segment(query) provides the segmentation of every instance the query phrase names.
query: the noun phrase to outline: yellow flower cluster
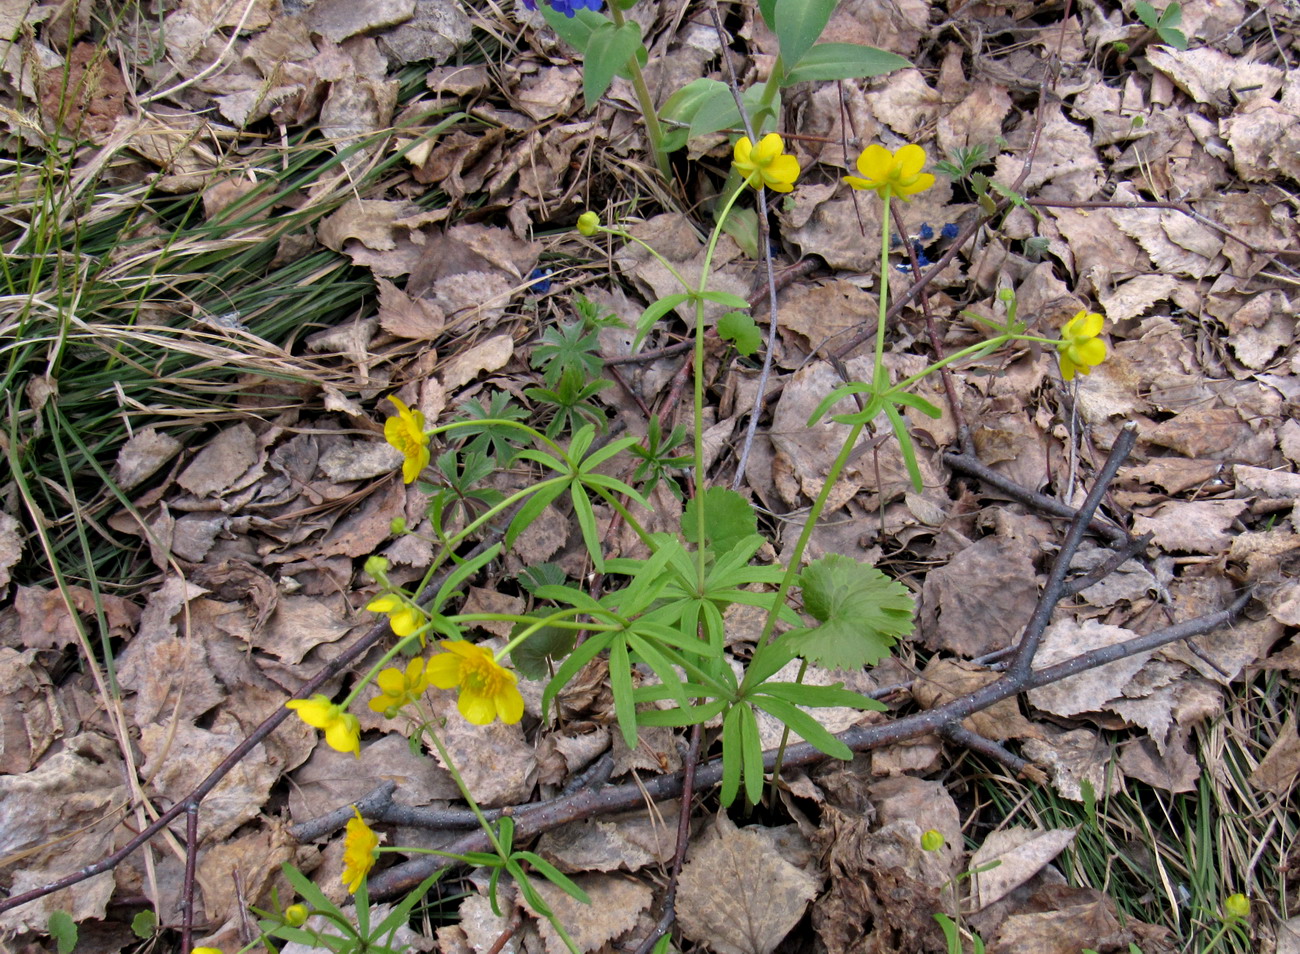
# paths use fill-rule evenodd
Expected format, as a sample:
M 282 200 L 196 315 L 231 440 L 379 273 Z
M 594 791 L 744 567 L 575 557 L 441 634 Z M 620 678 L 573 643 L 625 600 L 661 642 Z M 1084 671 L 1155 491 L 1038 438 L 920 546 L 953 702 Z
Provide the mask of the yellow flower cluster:
M 397 594 L 384 594 L 374 598 L 366 606 L 366 610 L 387 614 L 394 634 L 403 638 L 415 633 L 426 621 L 426 616 L 419 607 Z

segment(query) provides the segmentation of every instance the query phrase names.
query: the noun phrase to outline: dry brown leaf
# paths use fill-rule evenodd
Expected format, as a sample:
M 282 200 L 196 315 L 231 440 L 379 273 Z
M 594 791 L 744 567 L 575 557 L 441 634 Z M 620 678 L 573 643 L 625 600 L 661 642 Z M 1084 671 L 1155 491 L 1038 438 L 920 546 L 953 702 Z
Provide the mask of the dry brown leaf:
M 1294 787 L 1300 771 L 1300 736 L 1297 732 L 1297 720 L 1294 712 L 1289 714 L 1286 721 L 1265 756 L 1249 777 L 1250 784 L 1255 789 L 1268 792 L 1285 801 Z
M 1025 542 L 988 537 L 960 551 L 949 563 L 930 572 L 924 582 L 919 619 L 922 637 L 928 648 L 952 652 L 970 658 L 1009 646 L 1029 618 L 1038 597 L 1036 573 L 1031 558 L 1032 550 Z
M 1045 711 L 1067 716 L 1100 709 L 1106 702 L 1119 696 L 1129 682 L 1154 654 L 1152 650 L 1114 661 L 1045 686 L 1030 690 L 1028 696 L 1032 705 Z M 1133 631 L 1091 620 L 1062 619 L 1047 627 L 1033 662 L 1033 669 L 1040 670 L 1088 651 L 1116 644 L 1138 636 Z
M 232 716 L 222 712 L 210 730 L 185 723 L 163 725 L 156 723 L 142 727 L 138 745 L 144 757 L 140 772 L 150 782 L 145 791 L 166 802 L 173 803 L 186 795 L 219 764 L 244 737 L 245 731 Z M 243 824 L 258 816 L 281 772 L 282 766 L 270 763 L 265 745 L 258 745 L 230 771 L 204 799 L 198 823 L 200 841 L 221 842 Z
M 7 513 L 0 513 L 0 595 L 5 592 L 11 580 L 10 568 L 16 564 L 22 555 L 22 541 L 21 526 L 15 517 Z
M 799 920 L 818 889 L 818 883 L 806 873 L 783 859 L 768 840 L 748 829 L 739 830 L 718 815 L 714 828 L 714 837 L 694 847 L 681 873 L 677 903 L 678 920 L 685 936 L 721 954 L 772 954 Z
M 442 332 L 445 322 L 445 315 L 436 304 L 424 298 L 411 298 L 389 281 L 378 277 L 377 282 L 379 290 L 379 323 L 384 330 L 397 337 L 432 341 Z
M 651 903 L 653 896 L 649 887 L 629 877 L 603 874 L 575 876 L 573 881 L 588 894 L 592 904 L 588 905 L 573 898 L 560 888 L 541 878 L 533 880 L 534 887 L 562 924 L 580 951 L 585 952 L 595 951 L 636 927 L 640 915 Z M 565 954 L 570 950 L 548 921 L 539 919 L 537 927 L 544 941 L 547 954 Z
M 16 894 L 42 885 L 100 860 L 112 851 L 120 812 L 131 800 L 123 784 L 124 769 L 114 743 L 96 734 L 82 734 L 66 740 L 63 748 L 27 774 L 0 776 L 0 859 L 16 861 L 15 854 L 22 853 L 21 862 L 13 872 L 9 891 Z M 55 909 L 69 912 L 75 920 L 102 918 L 114 887 L 114 874 L 109 871 L 0 915 L 0 927 L 8 931 L 45 930 L 48 917 Z
M 494 336 L 454 355 L 440 369 L 440 375 L 443 385 L 448 392 L 455 391 L 485 371 L 495 371 L 504 366 L 513 354 L 513 341 L 510 335 L 503 334 Z
M 182 445 L 173 437 L 152 427 L 141 430 L 124 443 L 118 453 L 112 477 L 121 489 L 127 491 L 134 489 L 154 474 L 169 460 L 178 453 Z
M 388 732 L 372 743 L 364 744 L 361 759 L 332 749 L 314 732 L 312 741 L 315 747 L 310 757 L 293 774 L 288 796 L 289 816 L 294 824 L 308 822 L 368 795 L 385 781 L 394 780 L 398 786 L 398 800 L 403 804 L 423 806 L 459 798 L 459 792 L 449 774 L 426 755 L 411 752 L 407 739 L 400 732 Z M 363 703 L 354 707 L 359 715 L 369 711 Z
M 321 0 L 308 8 L 306 22 L 313 31 L 336 43 L 341 43 L 349 37 L 402 23 L 410 19 L 416 9 L 416 0 Z
M 256 436 L 248 426 L 241 422 L 223 430 L 209 443 L 179 475 L 176 482 L 182 487 L 198 497 L 217 495 L 229 490 L 246 475 L 258 460 L 260 455 Z
M 1002 954 L 1077 954 L 1082 940 L 1094 949 L 1120 951 L 1134 936 L 1132 930 L 1122 927 L 1114 902 L 1099 890 L 1061 885 L 1045 885 L 1035 891 L 1025 904 L 1003 921 L 990 948 Z
M 472 21 L 463 7 L 457 0 L 426 0 L 416 3 L 413 17 L 394 28 L 385 31 L 378 37 L 380 46 L 391 60 L 399 64 L 426 62 L 445 63 L 470 42 L 472 35 Z
M 1100 796 L 1113 795 L 1124 790 L 1123 775 L 1113 764 L 1111 746 L 1096 731 L 1086 728 L 1065 731 L 1045 723 L 1040 728 L 1040 738 L 1027 740 L 1021 746 L 1022 755 L 1047 768 L 1054 788 L 1063 797 L 1079 802 L 1083 801 L 1082 782 L 1088 781 L 1094 793 Z
M 910 691 L 921 708 L 932 708 L 974 691 L 999 679 L 998 673 L 971 666 L 959 660 L 935 657 L 920 674 Z M 1012 738 L 1041 738 L 1039 729 L 1021 715 L 1017 700 L 1013 697 L 1000 701 L 962 721 L 965 727 L 987 738 L 1002 741 Z
M 1125 774 L 1149 785 L 1173 793 L 1196 791 L 1201 766 L 1188 747 L 1187 738 L 1190 731 L 1175 730 L 1171 738 L 1161 750 L 1151 738 L 1135 739 L 1121 745 L 1119 764 Z
M 606 820 L 589 819 L 568 824 L 543 835 L 538 843 L 537 852 L 565 873 L 589 871 L 609 872 L 619 870 L 633 872 L 647 866 L 670 863 L 675 851 L 675 827 L 661 819 L 676 819 L 676 803 L 660 803 L 656 818 L 643 811 L 612 817 Z
M 0 684 L 7 688 L 0 698 L 0 774 L 20 775 L 29 771 L 55 740 L 63 737 L 69 728 L 49 675 L 37 660 L 37 650 L 31 649 L 21 653 L 10 647 L 0 647 Z
M 813 926 L 830 954 L 850 954 L 861 951 L 904 951 L 940 950 L 941 936 L 930 914 L 940 908 L 941 893 L 934 879 L 949 877 L 955 870 L 957 840 L 940 852 L 924 852 L 919 844 L 922 831 L 916 818 L 898 817 L 879 832 L 871 832 L 866 816 L 847 814 L 828 805 L 823 808 L 821 826 L 813 839 L 824 851 L 831 879 L 829 892 L 818 900 L 812 911 Z M 940 832 L 956 826 L 954 805 L 950 811 L 940 811 Z M 906 784 L 906 779 L 891 779 L 870 787 L 873 794 L 880 785 L 898 787 Z M 936 782 L 923 783 L 943 790 Z M 931 874 L 923 881 L 923 871 Z
M 1228 547 L 1232 537 L 1230 531 L 1235 521 L 1249 506 L 1248 502 L 1240 500 L 1209 500 L 1205 501 L 1171 501 L 1158 506 L 1150 516 L 1140 515 L 1134 517 L 1133 528 L 1136 534 L 1152 533 L 1156 545 L 1167 551 L 1178 551 L 1207 554 L 1220 552 Z
M 518 804 L 527 801 L 533 789 L 536 770 L 536 750 L 525 738 L 520 725 L 495 722 L 488 726 L 478 726 L 468 723 L 458 710 L 456 694 L 452 692 L 437 692 L 430 696 L 430 707 L 435 718 L 446 721 L 441 733 L 442 740 L 475 800 L 485 807 L 495 807 Z
M 1017 826 L 992 832 L 970 858 L 969 869 L 979 872 L 971 876 L 971 902 L 974 911 L 980 911 L 1002 898 L 1034 876 L 1073 841 L 1076 833 L 1074 829 L 1055 829 L 1035 831 Z M 995 861 L 1000 863 L 988 870 L 983 870 Z

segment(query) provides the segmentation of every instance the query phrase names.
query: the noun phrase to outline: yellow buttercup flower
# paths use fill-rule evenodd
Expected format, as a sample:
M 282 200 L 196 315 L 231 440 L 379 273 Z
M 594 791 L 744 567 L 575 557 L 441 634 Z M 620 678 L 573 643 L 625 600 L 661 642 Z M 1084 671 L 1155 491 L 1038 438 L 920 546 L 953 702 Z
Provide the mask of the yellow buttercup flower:
M 317 694 L 308 699 L 294 699 L 286 703 L 286 707 L 295 710 L 305 723 L 324 732 L 327 745 L 340 752 L 350 752 L 359 759 L 359 738 L 360 728 L 358 719 L 344 710 L 342 706 L 333 704 L 324 694 Z
M 770 133 L 762 138 L 756 148 L 746 135 L 737 140 L 734 147 L 734 165 L 748 183 L 756 188 L 766 187 L 776 192 L 789 193 L 801 172 L 795 156 L 784 153 L 784 143 L 780 134 Z
M 1071 381 L 1077 372 L 1088 375 L 1092 368 L 1102 363 L 1107 356 L 1106 344 L 1098 338 L 1103 328 L 1104 320 L 1100 314 L 1081 311 L 1066 323 L 1062 330 L 1062 339 L 1058 345 L 1060 370 L 1065 381 Z
M 388 614 L 393 633 L 399 637 L 406 637 L 417 631 L 426 621 L 426 617 L 422 610 L 399 595 L 393 594 L 384 594 L 371 600 L 365 608 L 370 611 Z
M 209 947 L 196 947 L 191 950 L 191 954 L 224 954 L 220 949 Z
M 843 179 L 855 190 L 875 190 L 883 200 L 891 196 L 908 201 L 910 197 L 931 187 L 935 181 L 935 176 L 921 171 L 928 159 L 925 151 L 920 145 L 910 144 L 901 147 L 896 154 L 878 144 L 872 144 L 861 153 L 856 163 L 862 178 L 847 176 Z
M 576 227 L 580 234 L 587 237 L 594 236 L 599 229 L 601 224 L 599 215 L 593 211 L 586 211 L 580 215 L 576 223 Z
M 413 482 L 430 461 L 429 436 L 424 432 L 425 420 L 422 412 L 412 410 L 398 398 L 390 395 L 389 399 L 397 409 L 397 414 L 388 418 L 383 429 L 388 443 L 403 454 L 403 476 L 405 484 Z
M 375 679 L 382 694 L 370 700 L 368 704 L 373 711 L 382 713 L 391 718 L 398 710 L 416 700 L 428 688 L 429 683 L 425 669 L 425 660 L 419 656 L 409 661 L 404 671 L 395 667 L 382 670 Z
M 489 725 L 498 717 L 506 724 L 518 723 L 522 718 L 524 705 L 515 674 L 498 664 L 490 651 L 465 641 L 444 641 L 439 644 L 446 652 L 429 659 L 426 669 L 428 681 L 439 689 L 459 688 L 458 708 L 467 721 L 476 725 Z
M 364 879 L 372 868 L 378 856 L 379 837 L 366 824 L 354 806 L 355 817 L 347 822 L 344 848 L 342 881 L 350 894 L 355 894 Z

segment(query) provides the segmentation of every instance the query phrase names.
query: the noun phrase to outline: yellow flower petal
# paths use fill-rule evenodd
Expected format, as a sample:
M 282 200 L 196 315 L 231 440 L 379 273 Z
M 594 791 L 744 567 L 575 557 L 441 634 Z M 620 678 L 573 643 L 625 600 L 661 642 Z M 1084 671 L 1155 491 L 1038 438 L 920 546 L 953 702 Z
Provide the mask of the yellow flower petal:
M 340 708 L 332 704 L 326 696 L 318 694 L 307 700 L 294 699 L 286 702 L 286 707 L 295 710 L 304 723 L 314 728 L 321 729 L 326 728 L 337 718 Z
M 425 671 L 431 684 L 441 689 L 459 688 L 458 709 L 468 722 L 478 725 L 488 725 L 498 717 L 508 723 L 518 722 L 523 716 L 523 700 L 518 688 L 515 674 L 501 666 L 489 650 L 465 641 L 444 641 L 439 644 L 446 652 L 429 660 Z
M 925 164 L 927 156 L 923 148 L 915 144 L 907 144 L 900 148 L 893 158 L 894 165 L 899 171 L 901 178 L 908 179 L 916 176 L 921 171 Z
M 344 847 L 342 881 L 350 894 L 355 894 L 364 879 L 372 868 L 377 857 L 379 838 L 364 821 L 354 805 L 354 818 L 348 821 L 346 831 Z

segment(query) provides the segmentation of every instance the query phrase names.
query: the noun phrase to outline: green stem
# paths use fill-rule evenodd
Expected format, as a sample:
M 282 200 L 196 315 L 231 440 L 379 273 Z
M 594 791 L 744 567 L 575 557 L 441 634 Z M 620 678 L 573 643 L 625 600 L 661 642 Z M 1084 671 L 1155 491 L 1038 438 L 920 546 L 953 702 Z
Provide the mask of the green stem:
M 782 58 L 778 55 L 768 79 L 764 84 L 758 106 L 752 119 L 754 126 L 755 144 L 763 136 L 767 118 L 775 116 L 775 112 L 772 108 L 772 104 L 781 87 L 781 80 L 784 75 L 785 69 Z
M 682 286 L 685 291 L 691 291 L 691 285 L 663 255 L 645 241 L 623 230 L 603 226 L 599 226 L 598 230 L 607 234 L 613 235 L 638 244 L 644 248 L 664 266 Z
M 663 128 L 657 116 L 657 112 L 638 59 L 635 53 L 629 59 L 627 66 L 638 103 L 645 121 L 647 134 L 658 171 L 666 183 L 671 181 L 671 171 L 668 156 L 663 147 Z M 616 27 L 622 28 L 625 21 L 617 3 L 613 2 L 609 6 L 611 17 Z
M 801 565 L 802 556 L 831 491 L 848 461 L 866 424 L 859 423 L 853 425 L 827 475 L 822 487 L 810 510 L 778 589 L 776 597 L 754 651 L 756 657 L 770 640 L 776 624 L 779 607 L 783 606 Z M 748 672 L 738 693 L 742 698 L 750 687 Z
M 886 191 L 883 201 L 880 278 L 880 285 L 878 301 L 878 322 L 876 332 L 876 344 L 873 367 L 872 387 L 878 392 L 884 390 L 883 367 L 883 359 L 889 286 L 890 195 Z
M 705 541 L 705 515 L 703 429 L 705 335 L 704 320 L 704 299 L 700 296 L 706 291 L 712 260 L 726 220 L 747 183 L 742 182 L 724 204 L 709 239 L 696 293 L 695 342 L 693 361 L 694 431 L 693 451 L 694 457 L 697 544 L 696 548 L 697 590 L 702 595 L 706 580 Z

